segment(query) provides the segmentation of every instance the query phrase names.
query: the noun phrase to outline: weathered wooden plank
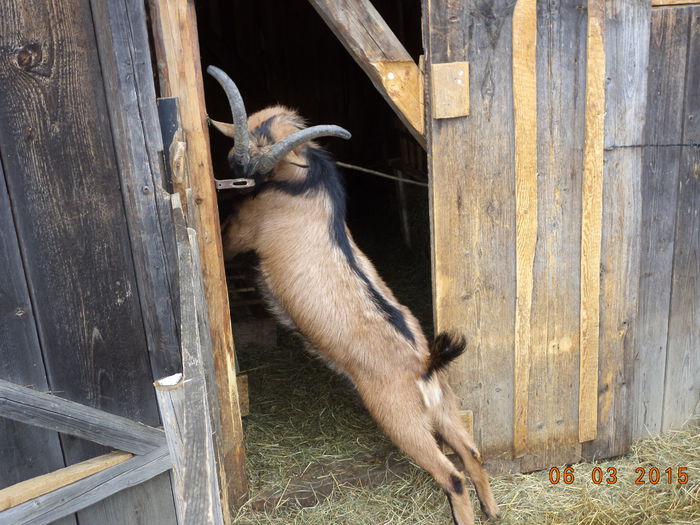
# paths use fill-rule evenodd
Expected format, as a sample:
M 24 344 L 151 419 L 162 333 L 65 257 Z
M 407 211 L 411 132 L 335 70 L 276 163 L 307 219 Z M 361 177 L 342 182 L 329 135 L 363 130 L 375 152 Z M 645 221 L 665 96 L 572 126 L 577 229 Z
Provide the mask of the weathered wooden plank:
M 680 148 L 665 145 L 681 143 L 686 64 L 688 41 L 689 9 L 664 9 L 652 11 L 651 24 L 646 126 L 644 144 L 664 146 L 649 146 L 644 148 L 641 187 L 641 229 L 639 299 L 631 407 L 633 419 L 633 439 L 660 434 L 663 413 L 665 364 L 669 321 L 674 236 L 677 205 Z
M 0 108 L 0 146 L 30 289 L 34 295 L 35 314 L 51 389 L 67 398 L 98 406 L 107 411 L 155 424 L 158 420 L 132 259 L 95 42 L 95 34 L 88 1 L 78 0 L 47 4 L 17 0 L 0 5 L 0 96 L 4 102 Z M 66 436 L 62 440 L 65 457 L 70 464 L 104 452 L 102 447 Z
M 18 483 L 0 491 L 0 512 L 63 487 L 132 458 L 132 454 L 120 451 L 115 451 L 108 454 L 94 458 L 39 476 Z
M 603 0 L 588 0 L 586 63 L 585 136 L 584 143 L 581 225 L 580 270 L 580 326 L 579 343 L 580 347 L 578 436 L 581 443 L 595 438 L 597 432 L 598 368 L 600 313 L 600 271 L 602 227 L 605 97 L 605 50 L 604 46 L 605 4 Z
M 187 144 L 187 170 L 197 206 L 195 213 L 197 220 L 192 226 L 198 233 L 200 255 L 204 272 L 204 281 L 217 376 L 217 389 L 221 405 L 223 452 L 223 460 L 219 462 L 219 480 L 224 501 L 228 498 L 232 507 L 246 500 L 247 487 L 243 433 L 235 379 L 235 364 L 228 299 L 221 244 L 218 213 L 208 141 L 208 133 L 204 103 L 194 2 L 190 0 L 167 1 L 163 0 L 149 0 L 162 96 L 179 97 L 181 124 Z M 224 510 L 230 505 L 224 502 Z
M 216 469 L 209 417 L 206 402 L 206 384 L 203 376 L 184 378 L 180 373 L 155 382 L 156 390 L 169 448 L 173 462 L 174 493 L 179 524 L 223 524 L 223 520 Z
M 160 135 L 158 120 L 152 117 L 157 108 L 152 80 L 147 86 L 137 84 L 140 63 L 150 66 L 150 57 L 141 50 L 148 45 L 147 35 L 143 35 L 146 41 L 135 41 L 134 36 L 140 33 L 130 19 L 126 0 L 107 2 L 91 0 L 91 10 L 95 25 L 101 29 L 96 32 L 102 74 L 107 92 L 106 98 L 113 135 L 135 270 L 141 308 L 153 374 L 157 377 L 171 375 L 181 369 L 179 345 L 171 297 L 165 243 L 174 241 L 165 237 L 173 234 L 172 229 L 166 229 L 165 222 L 170 223 L 170 213 L 161 214 L 158 203 L 165 191 L 163 187 L 160 160 L 157 152 L 149 150 L 149 135 Z M 137 10 L 143 17 L 135 23 L 139 28 L 144 22 L 143 7 Z M 146 129 L 146 115 L 151 115 L 151 127 Z
M 513 2 L 504 0 L 486 3 L 475 1 L 423 0 L 423 12 L 427 73 L 432 63 L 466 61 L 470 62 L 471 116 L 437 120 L 432 118 L 428 107 L 426 122 L 428 141 L 433 249 L 434 306 L 437 330 L 455 329 L 465 334 L 469 343 L 467 352 L 451 368 L 450 379 L 463 408 L 474 412 L 474 434 L 485 455 L 510 455 L 513 442 L 513 400 L 515 280 L 515 220 L 512 113 L 513 107 L 511 64 L 512 40 L 511 22 Z
M 34 385 L 38 389 L 47 390 L 48 386 L 35 324 L 34 313 L 31 303 L 3 172 L 0 163 L 0 266 L 3 270 L 3 277 L 0 281 L 0 378 L 14 383 Z M 4 418 L 0 418 L 0 463 L 3 467 L 0 471 L 0 487 L 6 487 L 35 476 L 63 467 L 64 463 L 57 433 L 29 426 Z
M 631 442 L 632 417 L 629 404 L 632 375 L 634 342 L 638 296 L 640 249 L 642 149 L 634 147 L 620 148 L 642 144 L 646 108 L 650 17 L 651 12 L 650 3 L 630 0 L 613 0 L 606 3 L 606 15 L 604 39 L 606 51 L 606 85 L 605 158 L 603 188 L 603 206 L 601 260 L 600 344 L 598 387 L 598 429 L 596 439 L 585 444 L 583 450 L 585 457 L 610 457 L 626 453 Z
M 513 92 L 515 143 L 516 265 L 516 291 L 514 359 L 514 455 L 519 458 L 525 454 L 527 446 L 528 395 L 530 380 L 532 341 L 531 336 L 534 259 L 537 240 L 538 204 L 537 189 L 537 83 L 536 68 L 537 46 L 537 6 L 535 0 L 519 0 L 514 9 L 512 42 L 513 56 Z
M 214 440 L 220 433 L 220 414 L 216 411 L 216 418 L 212 417 L 211 403 L 218 409 L 214 371 L 201 275 L 198 259 L 196 232 L 186 227 L 179 197 L 176 193 L 172 198 L 172 203 L 178 251 L 178 267 L 180 279 L 180 331 L 182 338 L 183 372 L 155 382 L 157 396 L 167 438 L 173 461 L 173 475 L 175 483 L 175 500 L 179 523 L 223 523 L 215 459 Z
M 700 93 L 700 7 L 694 7 L 690 12 L 690 33 L 687 64 L 682 143 L 695 145 L 682 147 L 681 152 L 675 237 L 673 260 L 673 271 L 666 365 L 662 430 L 679 429 L 692 415 L 700 397 L 700 148 Z
M 418 142 L 425 147 L 424 127 L 423 86 L 423 77 L 415 62 L 374 7 L 370 0 L 309 0 L 312 5 L 362 69 Z
M 0 416 L 74 436 L 107 446 L 140 455 L 148 453 L 154 449 L 163 446 L 165 437 L 162 431 L 113 414 L 55 396 L 0 380 Z
M 142 456 L 138 456 L 88 477 L 0 513 L 0 524 L 25 525 L 43 525 L 86 508 L 118 492 L 142 483 L 171 468 L 172 463 L 166 446 Z M 172 523 L 172 521 L 163 521 L 164 516 L 155 521 L 148 521 L 148 523 Z
M 533 271 L 531 349 L 528 394 L 528 452 L 521 460 L 521 470 L 528 471 L 575 461 L 581 456 L 578 435 L 579 318 L 581 198 L 583 160 L 585 88 L 585 46 L 586 18 L 577 1 L 537 1 L 537 130 L 538 214 Z

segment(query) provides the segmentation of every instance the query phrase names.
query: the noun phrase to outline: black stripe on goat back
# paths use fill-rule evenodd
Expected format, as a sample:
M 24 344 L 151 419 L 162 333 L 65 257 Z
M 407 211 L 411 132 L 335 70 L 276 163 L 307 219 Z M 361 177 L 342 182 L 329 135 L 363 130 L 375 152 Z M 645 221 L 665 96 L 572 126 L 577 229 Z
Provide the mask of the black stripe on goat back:
M 330 226 L 330 232 L 332 240 L 340 249 L 354 273 L 363 281 L 366 286 L 372 301 L 384 315 L 391 325 L 409 341 L 415 345 L 415 338 L 408 326 L 404 314 L 397 306 L 390 303 L 375 287 L 359 266 L 351 246 L 345 227 L 346 205 L 346 196 L 342 175 L 330 155 L 320 148 L 306 147 L 306 155 L 308 163 L 308 170 L 306 178 L 301 182 L 279 181 L 271 180 L 265 188 L 273 188 L 294 195 L 298 195 L 309 192 L 324 191 L 329 196 L 333 209 Z

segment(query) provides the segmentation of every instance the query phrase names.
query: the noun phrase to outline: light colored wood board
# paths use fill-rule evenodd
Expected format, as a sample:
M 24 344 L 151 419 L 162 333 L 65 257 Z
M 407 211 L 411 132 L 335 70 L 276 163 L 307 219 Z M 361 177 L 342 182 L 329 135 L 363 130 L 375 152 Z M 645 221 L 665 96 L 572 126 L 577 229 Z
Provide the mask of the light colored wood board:
M 24 503 L 0 512 L 0 523 L 19 525 L 38 525 L 45 524 L 69 515 L 102 501 L 118 492 L 151 479 L 171 468 L 171 462 L 167 447 L 162 447 L 142 456 L 137 456 L 119 464 Z M 113 518 L 125 517 L 132 520 L 131 515 L 126 515 L 122 512 L 113 516 Z M 159 520 L 150 522 L 163 523 Z M 140 491 L 145 492 L 142 486 Z
M 516 268 L 516 282 L 514 383 L 514 455 L 521 458 L 527 451 L 528 395 L 530 380 L 532 341 L 531 336 L 534 258 L 537 241 L 538 219 L 537 181 L 538 177 L 537 146 L 537 75 L 536 68 L 537 46 L 537 8 L 535 0 L 519 0 L 514 8 L 512 42 L 513 55 L 512 69 L 515 160 Z
M 383 87 L 386 93 L 415 130 L 422 135 L 424 130 L 423 74 L 413 60 L 398 60 L 394 61 L 385 61 L 371 62 L 371 66 L 378 70 Z
M 423 7 L 426 71 L 430 72 L 432 63 L 469 61 L 472 87 L 470 117 L 433 120 L 428 109 L 429 163 L 433 269 L 436 330 L 454 329 L 464 334 L 469 342 L 466 353 L 450 367 L 450 380 L 463 408 L 474 412 L 474 436 L 484 456 L 502 456 L 509 461 L 513 439 L 513 357 L 515 294 L 515 220 L 512 111 L 511 34 L 512 1 L 497 1 L 486 5 L 475 1 L 454 3 L 443 0 L 424 0 Z
M 94 458 L 15 484 L 0 491 L 0 512 L 77 481 L 115 465 L 119 464 L 133 457 L 129 452 L 115 451 L 105 455 Z
M 432 63 L 431 68 L 431 114 L 434 119 L 452 118 L 469 115 L 469 62 L 460 61 L 447 63 Z
M 421 107 L 421 99 L 415 100 L 416 91 L 411 89 L 396 96 L 397 92 L 388 90 L 382 78 L 381 71 L 372 64 L 376 62 L 412 62 L 411 76 L 420 76 L 414 61 L 372 4 L 370 0 L 310 0 L 311 4 L 362 69 L 368 76 L 377 89 L 418 142 L 425 147 L 423 116 L 415 111 L 416 106 Z M 410 107 L 408 111 L 403 110 Z
M 141 307 L 153 373 L 157 377 L 174 373 L 181 368 L 180 354 L 167 269 L 163 219 L 170 219 L 170 213 L 161 217 L 157 200 L 162 196 L 162 180 L 159 163 L 151 161 L 147 134 L 160 134 L 159 127 L 144 129 L 144 107 L 150 104 L 155 112 L 155 91 L 145 92 L 137 82 L 135 54 L 139 46 L 147 46 L 149 42 L 134 42 L 133 37 L 136 31 L 132 28 L 125 2 L 104 2 L 91 0 L 91 10 L 96 26 L 102 29 L 96 32 L 101 67 L 107 92 L 106 98 L 113 135 L 125 211 L 129 232 Z
M 684 146 L 681 150 L 677 211 L 673 263 L 673 272 L 664 393 L 664 407 L 662 425 L 664 431 L 680 428 L 692 415 L 700 397 L 700 190 L 700 147 Z M 685 92 L 683 144 L 700 143 L 700 6 L 691 10 L 690 33 Z
M 239 392 L 239 397 L 241 404 L 241 410 L 242 416 L 246 416 L 250 415 L 249 383 L 247 374 L 239 374 L 237 377 L 238 388 Z
M 602 222 L 605 98 L 605 53 L 604 40 L 605 18 L 605 0 L 588 0 L 588 9 L 586 61 L 585 132 L 584 147 L 581 224 L 580 269 L 580 334 L 579 343 L 580 353 L 578 433 L 580 442 L 590 441 L 597 436 L 598 363 L 600 316 L 600 274 Z
M 55 396 L 0 380 L 0 416 L 35 426 L 46 428 L 107 446 L 137 454 L 145 454 L 164 444 L 164 435 L 161 430 L 138 423 L 129 419 Z
M 528 395 L 528 454 L 521 459 L 521 471 L 529 471 L 577 461 L 581 455 L 578 437 L 578 415 L 580 263 L 581 194 L 585 121 L 586 13 L 576 1 L 537 1 L 537 20 L 538 192 L 537 242 L 534 261 L 533 282 L 530 375 Z
M 219 464 L 219 479 L 223 498 L 229 500 L 223 508 L 232 507 L 243 503 L 247 495 L 247 480 L 245 472 L 245 454 L 242 425 L 235 381 L 235 362 L 226 282 L 224 270 L 216 195 L 209 149 L 195 13 L 193 0 L 149 0 L 152 21 L 161 90 L 162 95 L 179 97 L 181 124 L 187 144 L 187 169 L 195 199 L 197 223 L 192 226 L 197 230 L 208 310 L 210 314 L 210 329 L 213 346 L 217 387 L 221 408 L 223 442 Z
M 603 179 L 603 216 L 602 223 L 600 331 L 598 389 L 598 428 L 596 440 L 584 443 L 583 453 L 586 458 L 602 458 L 620 455 L 627 452 L 631 443 L 632 416 L 630 406 L 638 295 L 640 261 L 642 148 L 615 148 L 615 146 L 642 144 L 646 109 L 650 19 L 651 9 L 649 4 L 619 0 L 606 2 L 606 19 L 605 23 L 606 73 L 605 159 Z
M 633 419 L 633 439 L 658 435 L 661 431 L 665 367 L 669 317 L 679 170 L 680 147 L 647 146 L 643 154 L 640 265 L 639 300 L 631 408 Z M 680 144 L 682 140 L 682 127 L 688 35 L 689 9 L 664 9 L 652 11 L 647 106 L 647 125 L 644 144 Z
M 651 0 L 652 7 L 671 7 L 700 5 L 700 0 Z

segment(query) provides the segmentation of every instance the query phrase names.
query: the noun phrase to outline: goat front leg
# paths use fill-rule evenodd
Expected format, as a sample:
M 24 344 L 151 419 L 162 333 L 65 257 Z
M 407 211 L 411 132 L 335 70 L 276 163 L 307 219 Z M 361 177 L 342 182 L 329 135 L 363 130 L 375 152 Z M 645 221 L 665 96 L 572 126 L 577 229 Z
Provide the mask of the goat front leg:
M 254 240 L 255 228 L 245 220 L 246 215 L 245 212 L 235 212 L 224 221 L 222 228 L 222 243 L 224 260 L 229 261 L 237 255 L 241 253 L 247 252 L 255 249 Z
M 376 385 L 374 389 L 366 385 L 359 391 L 371 414 L 390 439 L 418 465 L 424 469 L 436 480 L 447 496 L 450 504 L 455 525 L 474 525 L 474 514 L 467 488 L 464 482 L 464 477 L 441 451 L 432 432 L 432 426 L 414 381 L 407 385 L 390 384 Z

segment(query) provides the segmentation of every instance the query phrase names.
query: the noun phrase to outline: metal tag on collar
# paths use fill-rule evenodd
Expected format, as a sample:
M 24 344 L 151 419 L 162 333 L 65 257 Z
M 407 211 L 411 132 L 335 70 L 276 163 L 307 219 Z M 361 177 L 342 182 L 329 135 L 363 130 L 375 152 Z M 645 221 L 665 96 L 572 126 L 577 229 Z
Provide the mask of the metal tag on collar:
M 251 188 L 255 186 L 255 181 L 251 178 L 239 178 L 235 179 L 215 180 L 216 188 L 217 190 L 234 189 L 244 189 Z

